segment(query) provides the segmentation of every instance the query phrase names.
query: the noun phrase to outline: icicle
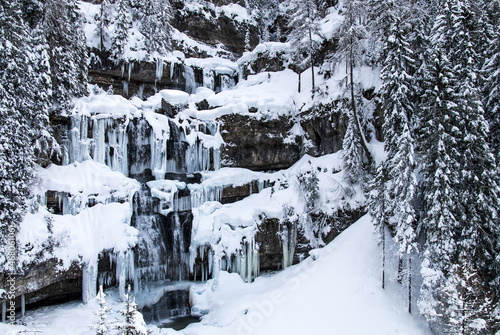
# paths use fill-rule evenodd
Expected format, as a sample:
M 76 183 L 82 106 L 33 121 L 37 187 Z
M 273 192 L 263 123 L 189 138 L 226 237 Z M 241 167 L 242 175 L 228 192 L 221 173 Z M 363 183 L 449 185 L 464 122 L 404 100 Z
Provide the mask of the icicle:
M 131 73 L 133 71 L 134 63 L 132 62 L 130 63 L 128 63 L 128 80 L 130 83 Z
M 119 252 L 117 259 L 116 272 L 116 278 L 118 282 L 119 288 L 119 294 L 122 301 L 126 301 L 126 267 L 125 256 L 123 252 Z
M 205 280 L 205 268 L 203 260 L 201 263 L 201 275 L 202 279 L 201 277 L 202 282 L 205 282 L 206 278 Z
M 170 65 L 170 79 L 172 82 L 173 78 L 174 72 L 174 67 L 175 63 L 173 61 Z
M 194 71 L 191 67 L 186 65 L 185 67 L 184 65 L 184 76 L 186 80 L 186 91 L 191 94 L 195 93 L 198 86 L 198 85 L 195 80 L 195 76 Z
M 159 58 L 157 58 L 156 61 L 156 71 L 155 84 L 156 86 L 156 81 L 160 81 L 163 75 L 163 59 Z
M 135 256 L 133 250 L 130 250 L 126 252 L 128 257 L 129 263 L 128 270 L 129 276 L 129 280 L 131 280 L 134 284 L 134 290 L 136 293 L 140 291 L 139 277 L 138 276 L 135 267 Z
M 84 304 L 87 304 L 92 299 L 96 296 L 97 276 L 98 272 L 97 265 L 97 256 L 89 263 L 84 263 L 82 269 L 82 299 Z
M 5 299 L 2 303 L 2 322 L 5 322 L 6 320 L 6 316 L 7 308 Z
M 26 306 L 25 298 L 25 294 L 21 294 L 21 314 L 24 318 L 25 314 Z
M 122 80 L 123 88 L 123 92 L 124 96 L 128 96 L 129 94 L 129 85 L 128 87 L 129 82 L 124 80 L 123 82 Z
M 94 154 L 94 161 L 104 164 L 105 162 L 105 133 L 106 129 L 105 125 L 108 121 L 105 119 L 95 119 L 95 125 L 93 131 L 94 143 L 95 147 Z
M 246 249 L 247 255 L 247 282 L 249 282 L 249 284 L 252 280 L 252 272 L 253 254 L 251 248 L 251 243 L 247 243 Z

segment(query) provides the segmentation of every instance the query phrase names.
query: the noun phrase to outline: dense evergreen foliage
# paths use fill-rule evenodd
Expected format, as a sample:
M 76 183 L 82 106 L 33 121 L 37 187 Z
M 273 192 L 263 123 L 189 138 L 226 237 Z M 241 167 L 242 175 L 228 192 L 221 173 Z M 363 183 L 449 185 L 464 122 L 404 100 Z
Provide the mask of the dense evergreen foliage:
M 320 1 L 310 0 L 267 1 L 253 0 L 246 3 L 256 14 L 262 41 L 288 41 L 291 47 L 290 67 L 299 72 L 311 69 L 313 101 L 318 90 L 315 81 L 321 62 L 345 69 L 344 94 L 340 102 L 347 124 L 343 145 L 344 170 L 348 182 L 362 184 L 367 193 L 367 202 L 376 230 L 385 247 L 386 234 L 392 238 L 397 247 L 397 256 L 406 267 L 409 309 L 410 313 L 412 297 L 419 296 L 418 308 L 436 334 L 493 334 L 499 330 L 500 250 L 499 208 L 500 182 L 498 178 L 500 153 L 500 6 L 497 0 L 369 0 Z M 26 212 L 34 166 L 46 164 L 60 153 L 50 129 L 49 120 L 69 113 L 73 107 L 73 98 L 87 94 L 89 53 L 76 0 L 0 0 L 0 211 L 0 266 L 7 266 L 6 249 L 9 229 L 16 231 Z M 143 35 L 145 53 L 153 60 L 166 55 L 173 49 L 172 34 L 173 4 L 168 0 L 103 0 L 96 18 L 100 55 L 118 64 L 128 63 L 131 38 L 136 32 Z M 385 159 L 377 164 L 370 140 L 371 134 L 360 101 L 366 100 L 355 74 L 364 66 L 380 70 L 381 87 L 372 100 L 384 113 L 383 131 Z M 307 197 L 306 201 L 308 216 L 319 215 L 314 204 L 319 200 L 317 175 L 312 173 L 299 176 L 300 185 Z M 343 16 L 329 39 L 323 35 L 321 22 L 331 5 Z M 125 334 L 133 334 L 137 308 L 128 293 L 124 324 L 117 325 L 116 329 Z M 104 297 L 100 294 L 100 323 L 96 333 L 106 334 Z M 420 276 L 422 283 L 419 294 L 412 294 L 412 276 Z M 245 22 L 245 50 L 250 52 L 250 27 Z M 295 15 L 283 20 L 288 12 Z M 420 264 L 412 267 L 412 259 Z

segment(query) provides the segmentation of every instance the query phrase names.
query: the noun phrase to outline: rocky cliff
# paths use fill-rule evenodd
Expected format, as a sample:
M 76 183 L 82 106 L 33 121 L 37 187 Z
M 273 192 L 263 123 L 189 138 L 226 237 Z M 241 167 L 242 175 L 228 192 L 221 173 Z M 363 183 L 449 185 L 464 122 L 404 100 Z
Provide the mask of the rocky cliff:
M 226 53 L 224 59 L 193 48 L 173 52 L 168 59 L 152 62 L 141 60 L 115 64 L 96 51 L 89 70 L 89 80 L 94 86 L 90 96 L 78 100 L 74 113 L 51 119 L 54 135 L 63 149 L 63 157 L 53 164 L 78 167 L 83 161 L 92 161 L 126 177 L 127 194 L 118 195 L 120 189 L 89 191 L 47 186 L 40 191 L 38 205 L 47 208 L 47 217 L 78 216 L 92 207 L 114 203 L 130 204 L 131 210 L 125 221 L 135 230 L 136 245 L 125 252 L 110 248 L 99 250 L 94 269 L 80 257 L 69 266 L 63 266 L 57 258 L 34 256 L 37 262 L 26 266 L 26 272 L 17 278 L 23 284 L 16 293 L 30 306 L 68 300 L 83 294 L 86 299 L 95 292 L 96 284 L 119 287 L 122 292 L 126 283 L 132 283 L 138 291 L 146 282 L 161 280 L 207 280 L 222 270 L 238 273 L 249 282 L 262 271 L 282 269 L 307 257 L 308 251 L 329 242 L 364 213 L 364 198 L 358 186 L 352 187 L 344 182 L 340 156 L 334 154 L 341 150 L 348 117 L 341 110 L 342 98 L 328 98 L 319 103 L 311 103 L 310 92 L 297 93 L 297 75 L 288 68 L 294 67 L 287 55 L 290 45 L 283 43 L 260 44 L 253 52 L 243 54 L 245 36 L 249 31 L 251 47 L 258 45 L 257 27 L 210 10 L 190 12 L 183 1 L 172 2 L 177 10 L 172 23 L 174 27 L 194 40 L 214 48 L 221 43 Z M 215 6 L 228 5 L 231 1 L 212 1 Z M 380 137 L 380 123 L 375 123 L 375 137 Z M 367 93 L 367 101 L 375 98 Z M 213 231 L 208 236 L 203 229 Z M 318 192 L 327 196 L 315 197 Z M 236 211 L 244 212 L 243 218 Z

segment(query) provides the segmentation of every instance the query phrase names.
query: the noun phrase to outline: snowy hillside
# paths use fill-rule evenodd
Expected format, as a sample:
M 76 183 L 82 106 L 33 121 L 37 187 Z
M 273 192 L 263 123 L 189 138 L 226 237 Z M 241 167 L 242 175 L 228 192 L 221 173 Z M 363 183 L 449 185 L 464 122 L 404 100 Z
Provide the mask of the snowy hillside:
M 1 333 L 120 335 L 127 326 L 138 335 L 172 333 L 189 334 L 332 334 L 500 335 L 500 31 L 499 0 L 145 0 L 13 0 L 0 2 L 0 268 Z
M 387 290 L 382 290 L 380 286 L 381 264 L 381 250 L 377 243 L 370 217 L 364 216 L 325 248 L 315 250 L 309 258 L 275 275 L 260 277 L 252 283 L 246 283 L 236 274 L 222 272 L 215 278 L 204 284 L 193 284 L 191 292 L 195 310 L 208 312 L 199 324 L 193 324 L 179 332 L 167 329 L 160 330 L 150 325 L 153 334 L 175 334 L 198 335 L 223 334 L 274 334 L 283 332 L 289 334 L 332 334 L 357 335 L 367 333 L 377 335 L 431 335 L 424 322 L 414 315 L 408 315 L 398 293 L 400 287 L 394 279 Z M 86 327 L 94 323 L 96 317 L 91 313 L 98 308 L 94 302 L 87 305 L 72 303 L 54 307 L 49 307 L 33 312 L 29 312 L 25 318 L 26 326 L 11 327 L 6 325 L 0 325 L 2 333 L 10 335 L 17 331 L 36 330 L 45 335 L 61 335 L 66 334 L 89 335 L 94 333 Z M 110 320 L 124 305 L 116 301 L 118 296 L 111 291 L 106 301 L 111 308 Z M 389 271 L 391 276 L 396 276 L 396 268 L 393 263 Z

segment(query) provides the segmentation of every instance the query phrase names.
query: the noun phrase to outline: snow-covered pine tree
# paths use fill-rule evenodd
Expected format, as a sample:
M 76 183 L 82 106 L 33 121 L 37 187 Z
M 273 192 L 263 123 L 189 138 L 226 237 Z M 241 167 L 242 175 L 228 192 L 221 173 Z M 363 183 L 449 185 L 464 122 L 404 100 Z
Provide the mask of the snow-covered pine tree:
M 158 53 L 155 57 L 164 55 L 172 49 L 172 43 L 171 38 L 172 32 L 172 28 L 170 24 L 170 20 L 172 16 L 170 0 L 149 0 L 142 7 L 142 12 L 143 10 L 141 32 L 145 38 L 146 51 L 150 54 Z
M 468 258 L 466 254 L 462 252 L 458 259 L 457 263 L 453 264 L 442 293 L 444 297 L 443 301 L 447 302 L 447 306 L 442 307 L 448 309 L 445 317 L 444 333 L 450 334 L 473 335 L 495 334 L 498 329 L 498 321 L 495 310 L 495 294 L 491 288 L 479 274 L 478 268 L 476 268 L 472 259 Z
M 351 110 L 347 109 L 345 110 L 348 115 L 348 123 L 345 135 L 343 141 L 343 159 L 346 178 L 349 182 L 354 184 L 363 180 L 366 176 L 366 162 L 364 158 L 365 157 L 362 146 L 362 137 L 358 130 L 354 114 Z
M 112 309 L 106 306 L 106 302 L 105 300 L 106 294 L 104 294 L 102 285 L 100 285 L 99 291 L 95 299 L 99 305 L 99 309 L 93 313 L 98 317 L 97 324 L 90 327 L 95 330 L 96 335 L 106 335 L 110 334 L 111 328 L 107 320 L 109 311 Z
M 88 70 L 88 53 L 82 27 L 82 23 L 76 0 L 47 0 L 45 3 L 45 13 L 43 27 L 49 47 L 52 83 L 53 87 L 53 98 L 52 111 L 56 113 L 64 113 L 72 109 L 73 105 L 72 100 L 74 96 L 82 96 L 87 94 Z
M 374 62 L 379 63 L 383 62 L 386 56 L 384 53 L 384 47 L 385 41 L 390 34 L 390 30 L 395 18 L 398 14 L 396 13 L 397 7 L 395 0 L 369 0 L 368 5 L 370 9 L 367 14 L 371 32 L 371 38 L 369 42 L 369 50 Z
M 394 228 L 395 240 L 399 247 L 398 253 L 400 257 L 406 257 L 409 261 L 416 250 L 416 214 L 413 204 L 415 199 L 417 183 L 415 174 L 414 145 L 413 136 L 410 131 L 412 122 L 413 108 L 411 100 L 411 88 L 413 84 L 414 61 L 412 52 L 407 41 L 408 33 L 405 28 L 405 18 L 401 11 L 394 16 L 384 48 L 385 57 L 381 75 L 383 82 L 381 93 L 382 104 L 386 110 L 383 128 L 385 141 L 384 146 L 387 156 L 385 164 L 386 172 L 389 180 L 386 184 L 390 198 L 387 208 L 391 210 L 388 214 L 389 225 Z M 407 269 L 408 279 L 411 282 L 411 269 Z M 412 297 L 410 290 L 408 296 Z M 409 267 L 412 262 L 408 262 Z
M 447 296 L 443 293 L 450 275 L 452 265 L 458 252 L 457 237 L 460 227 L 460 207 L 458 203 L 460 187 L 460 170 L 461 154 L 457 145 L 462 135 L 459 129 L 460 123 L 460 116 L 455 100 L 454 88 L 456 80 L 446 49 L 449 45 L 449 26 L 451 15 L 450 5 L 445 4 L 432 29 L 430 48 L 426 56 L 425 85 L 427 89 L 423 98 L 424 103 L 421 115 L 419 139 L 419 150 L 422 167 L 423 213 L 420 224 L 426 238 L 423 248 L 422 273 L 423 280 L 419 302 L 420 310 L 437 333 L 446 325 L 446 313 L 452 312 L 448 307 L 453 301 L 446 301 Z
M 114 23 L 115 29 L 111 41 L 110 59 L 116 63 L 124 60 L 124 55 L 129 38 L 129 32 L 132 26 L 132 22 L 130 10 L 127 0 L 116 0 L 115 7 L 116 5 L 116 15 Z
M 0 120 L 0 241 L 0 265 L 3 269 L 7 262 L 7 237 L 11 232 L 15 235 L 26 211 L 26 201 L 29 195 L 29 185 L 33 176 L 34 157 L 32 144 L 33 132 L 30 126 L 34 115 L 26 108 L 36 100 L 37 93 L 32 81 L 35 75 L 30 67 L 36 55 L 31 50 L 32 42 L 28 27 L 23 21 L 20 3 L 18 0 L 13 1 L 0 0 L 0 60 Z M 9 264 L 10 270 L 15 271 L 15 264 Z
M 35 28 L 43 18 L 44 2 L 39 0 L 21 0 L 21 10 L 23 14 L 23 20 L 27 23 L 30 28 Z
M 52 84 L 49 53 L 49 47 L 45 39 L 45 35 L 40 26 L 38 26 L 30 32 L 33 35 L 31 48 L 32 54 L 30 65 L 32 72 L 26 77 L 30 77 L 31 84 L 34 86 L 35 92 L 33 101 L 26 105 L 26 113 L 30 114 L 30 124 L 33 131 L 33 138 L 32 143 L 37 163 L 43 166 L 47 165 L 59 158 L 61 154 L 60 146 L 55 139 L 52 134 L 49 122 L 49 115 L 53 98 Z
M 374 178 L 371 181 L 368 188 L 367 206 L 373 222 L 380 244 L 382 244 L 382 277 L 381 281 L 383 290 L 385 287 L 386 243 L 386 230 L 388 230 L 389 223 L 388 218 L 391 214 L 391 210 L 389 206 L 390 202 L 389 201 L 390 199 L 386 185 L 388 181 L 387 171 L 383 162 L 377 168 Z
M 488 44 L 487 57 L 483 66 L 484 88 L 484 102 L 485 116 L 489 123 L 490 134 L 489 139 L 490 146 L 496 160 L 497 164 L 500 162 L 500 28 L 498 24 L 490 26 L 494 29 L 492 32 L 492 38 Z
M 294 50 L 294 57 L 301 63 L 300 70 L 304 69 L 311 65 L 312 87 L 312 91 L 314 94 L 315 88 L 314 57 L 319 45 L 316 38 L 321 37 L 320 28 L 317 20 L 319 15 L 316 3 L 314 0 L 290 0 L 290 9 L 293 13 L 288 24 L 290 31 L 288 38 L 292 45 L 292 50 Z M 307 54 L 306 58 L 302 57 Z
M 245 51 L 251 51 L 250 38 L 250 31 L 248 25 L 245 34 Z
M 105 42 L 109 40 L 109 33 L 108 28 L 111 22 L 111 8 L 109 0 L 103 0 L 100 5 L 99 12 L 96 16 L 96 33 L 99 38 L 99 47 L 100 51 L 103 51 L 105 47 L 104 46 Z
M 475 32 L 476 23 L 471 5 L 467 0 L 451 0 L 451 29 L 450 38 L 452 42 L 450 54 L 457 80 L 454 90 L 456 95 L 456 104 L 461 117 L 460 130 L 463 135 L 457 143 L 462 154 L 461 169 L 461 187 L 459 200 L 462 208 L 461 219 L 461 232 L 458 242 L 465 259 L 470 260 L 471 265 L 480 273 L 493 273 L 491 265 L 499 253 L 498 244 L 500 233 L 498 222 L 498 210 L 500 206 L 500 190 L 496 164 L 488 143 L 488 125 L 485 119 L 478 87 L 478 58 L 473 37 Z M 471 292 L 472 296 L 480 296 L 479 292 Z M 479 286 L 475 286 L 469 289 L 474 290 Z M 462 321 L 467 325 L 468 321 Z
M 148 335 L 152 333 L 146 329 L 142 314 L 138 311 L 138 307 L 134 300 L 134 296 L 131 295 L 131 289 L 129 284 L 127 291 L 125 304 L 125 309 L 121 311 L 121 315 L 123 316 L 124 320 L 115 324 L 114 327 L 118 332 L 119 335 Z
M 351 133 L 355 135 L 360 137 L 356 142 L 361 148 L 362 157 L 366 157 L 366 165 L 370 166 L 373 161 L 372 155 L 368 148 L 360 123 L 356 102 L 355 86 L 354 81 L 354 69 L 361 61 L 361 54 L 365 48 L 364 41 L 368 36 L 365 26 L 361 23 L 366 15 L 362 1 L 357 0 L 348 0 L 344 5 L 344 13 L 345 19 L 339 28 L 337 33 L 338 37 L 338 50 L 332 59 L 337 63 L 345 61 L 346 65 L 347 79 L 346 84 L 350 93 L 351 112 L 352 114 L 349 119 L 349 123 L 356 128 L 356 132 Z

